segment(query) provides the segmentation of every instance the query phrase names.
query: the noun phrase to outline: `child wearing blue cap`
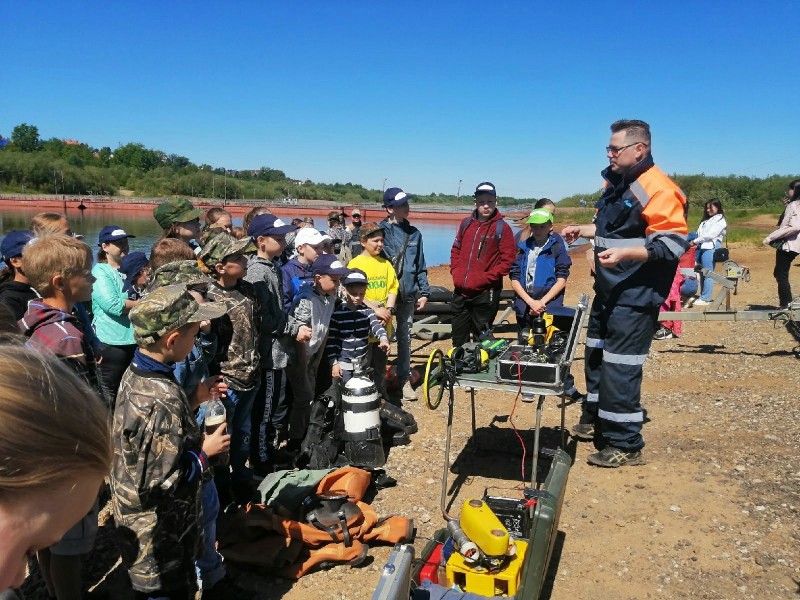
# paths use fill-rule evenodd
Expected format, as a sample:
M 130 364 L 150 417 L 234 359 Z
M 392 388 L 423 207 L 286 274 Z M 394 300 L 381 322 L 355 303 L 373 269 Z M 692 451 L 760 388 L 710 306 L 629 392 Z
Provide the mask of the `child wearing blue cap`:
M 34 237 L 30 231 L 14 230 L 8 233 L 0 244 L 0 252 L 6 266 L 0 274 L 0 303 L 5 304 L 13 312 L 15 320 L 19 320 L 25 312 L 29 301 L 39 297 L 35 290 L 30 286 L 22 266 L 22 252 L 27 243 Z
M 132 252 L 124 257 L 121 261 L 119 271 L 125 277 L 123 289 L 128 295 L 128 299 L 135 300 L 140 299 L 147 285 L 149 272 L 148 265 L 149 261 L 145 253 L 141 252 Z

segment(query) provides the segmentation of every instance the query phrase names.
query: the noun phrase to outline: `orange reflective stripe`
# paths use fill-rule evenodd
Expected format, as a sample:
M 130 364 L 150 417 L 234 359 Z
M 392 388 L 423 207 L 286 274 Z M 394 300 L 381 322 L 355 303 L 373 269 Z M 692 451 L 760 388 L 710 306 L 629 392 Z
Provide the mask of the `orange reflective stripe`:
M 661 232 L 669 232 L 684 235 L 688 234 L 688 228 L 684 214 L 684 207 L 686 203 L 686 197 L 677 185 L 664 174 L 659 168 L 654 166 L 645 173 L 635 182 L 636 190 L 632 184 L 630 189 L 642 204 L 642 214 L 647 224 L 646 235 Z M 645 202 L 640 198 L 640 194 L 644 197 Z

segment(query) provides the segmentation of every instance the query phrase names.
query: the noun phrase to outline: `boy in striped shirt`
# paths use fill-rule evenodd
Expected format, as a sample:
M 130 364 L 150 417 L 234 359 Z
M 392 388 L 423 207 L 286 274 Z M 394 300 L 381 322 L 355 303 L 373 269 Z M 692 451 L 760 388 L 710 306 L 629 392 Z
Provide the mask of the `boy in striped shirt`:
M 361 269 L 353 269 L 342 280 L 344 290 L 343 297 L 338 300 L 330 322 L 329 336 L 327 342 L 326 351 L 332 367 L 332 376 L 341 378 L 346 383 L 352 376 L 356 368 L 366 368 L 371 347 L 370 338 L 377 339 L 377 348 L 372 347 L 372 351 L 388 353 L 390 345 L 387 332 L 371 308 L 364 303 L 368 282 L 366 274 Z M 383 381 L 383 377 L 373 377 L 377 387 L 379 381 Z M 385 390 L 378 387 L 378 391 L 385 397 Z

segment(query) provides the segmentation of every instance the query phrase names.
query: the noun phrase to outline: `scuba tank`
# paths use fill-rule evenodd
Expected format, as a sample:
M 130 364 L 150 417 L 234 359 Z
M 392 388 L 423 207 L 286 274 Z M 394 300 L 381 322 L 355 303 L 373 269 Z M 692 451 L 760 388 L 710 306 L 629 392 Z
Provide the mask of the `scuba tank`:
M 383 466 L 386 460 L 381 435 L 381 424 L 380 415 L 381 399 L 374 383 L 364 375 L 362 371 L 357 369 L 352 377 L 343 387 L 341 399 L 344 428 L 341 438 L 345 443 L 345 457 L 350 465 L 371 468 Z

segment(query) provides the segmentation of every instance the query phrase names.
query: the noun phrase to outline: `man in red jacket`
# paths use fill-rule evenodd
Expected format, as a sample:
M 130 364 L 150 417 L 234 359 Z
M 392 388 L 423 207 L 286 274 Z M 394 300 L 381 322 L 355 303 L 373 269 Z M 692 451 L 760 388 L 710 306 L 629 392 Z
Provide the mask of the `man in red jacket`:
M 474 212 L 462 222 L 451 250 L 451 272 L 454 284 L 452 327 L 453 346 L 458 347 L 469 341 L 471 333 L 477 341 L 481 332 L 489 328 L 493 322 L 497 312 L 504 277 L 508 275 L 516 254 L 513 232 L 497 208 L 496 187 L 490 181 L 478 184 L 474 195 L 476 207 Z

